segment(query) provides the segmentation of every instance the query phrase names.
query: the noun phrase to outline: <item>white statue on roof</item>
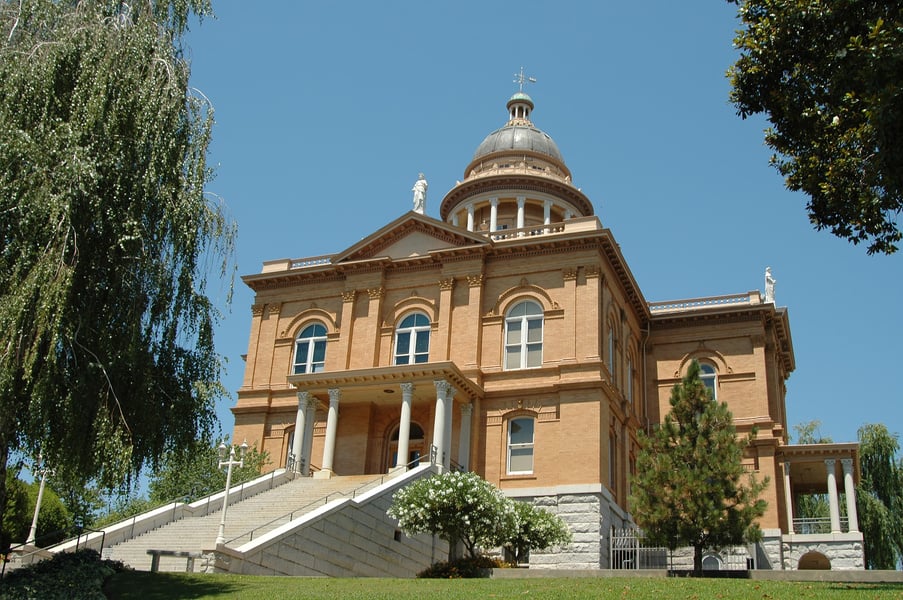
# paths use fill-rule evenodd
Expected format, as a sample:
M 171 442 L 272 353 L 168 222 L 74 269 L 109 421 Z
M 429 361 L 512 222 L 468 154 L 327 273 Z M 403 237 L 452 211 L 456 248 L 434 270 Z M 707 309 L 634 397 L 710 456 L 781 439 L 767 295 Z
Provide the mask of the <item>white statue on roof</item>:
M 764 301 L 767 303 L 775 303 L 774 286 L 775 288 L 776 281 L 773 277 L 771 271 L 771 267 L 766 267 L 765 274 L 765 297 Z
M 424 214 L 425 210 L 426 195 L 428 187 L 428 184 L 423 173 L 421 172 L 412 189 L 413 193 L 413 210 L 418 213 Z

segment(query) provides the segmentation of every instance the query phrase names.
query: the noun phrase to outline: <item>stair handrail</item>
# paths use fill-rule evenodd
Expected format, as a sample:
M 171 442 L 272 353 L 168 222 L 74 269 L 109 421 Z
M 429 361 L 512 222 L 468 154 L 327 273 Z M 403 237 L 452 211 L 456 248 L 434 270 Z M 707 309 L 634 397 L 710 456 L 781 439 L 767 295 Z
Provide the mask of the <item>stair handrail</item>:
M 234 541 L 247 535 L 249 536 L 249 542 L 253 540 L 254 533 L 259 530 L 267 527 L 287 517 L 289 522 L 293 520 L 295 513 L 307 513 L 313 506 L 321 504 L 324 505 L 329 503 L 331 498 L 336 496 L 355 498 L 358 492 L 364 488 L 371 486 L 376 482 L 380 482 L 375 487 L 383 484 L 388 476 L 395 477 L 397 473 L 386 473 L 353 489 L 348 492 L 333 492 L 325 496 L 277 517 L 263 524 L 242 533 L 230 539 L 226 540 L 225 544 L 229 544 Z M 404 466 L 406 471 L 412 466 L 418 466 L 421 459 L 419 457 L 410 461 Z

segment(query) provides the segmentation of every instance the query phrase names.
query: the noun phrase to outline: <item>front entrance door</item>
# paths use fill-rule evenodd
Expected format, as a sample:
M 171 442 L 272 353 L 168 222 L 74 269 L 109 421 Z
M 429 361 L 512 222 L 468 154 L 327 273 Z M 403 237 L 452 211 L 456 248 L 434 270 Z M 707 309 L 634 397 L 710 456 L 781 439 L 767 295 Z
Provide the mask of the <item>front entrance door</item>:
M 409 467 L 418 466 L 423 455 L 425 446 L 423 429 L 417 424 L 412 422 L 410 427 L 409 446 L 409 455 L 406 461 Z M 398 448 L 399 427 L 395 426 L 389 438 L 389 442 L 387 446 L 388 451 L 385 460 L 385 464 L 384 473 L 396 465 Z

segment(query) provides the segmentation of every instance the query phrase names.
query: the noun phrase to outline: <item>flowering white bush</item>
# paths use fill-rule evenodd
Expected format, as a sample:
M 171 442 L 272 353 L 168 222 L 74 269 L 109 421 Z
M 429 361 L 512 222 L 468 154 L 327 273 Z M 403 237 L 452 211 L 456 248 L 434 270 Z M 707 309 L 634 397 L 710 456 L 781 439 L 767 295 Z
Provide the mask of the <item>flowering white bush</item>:
M 406 534 L 432 533 L 451 543 L 461 542 L 471 557 L 477 557 L 480 547 L 489 548 L 504 545 L 516 536 L 518 525 L 514 503 L 503 495 L 501 491 L 474 473 L 448 472 L 443 474 L 419 480 L 396 492 L 387 514 L 398 520 L 399 526 Z
M 542 550 L 552 546 L 559 546 L 568 544 L 572 539 L 571 533 L 567 526 L 561 518 L 540 507 L 524 502 L 514 502 L 518 525 L 515 535 L 504 545 L 516 554 L 517 562 L 522 562 L 530 549 Z

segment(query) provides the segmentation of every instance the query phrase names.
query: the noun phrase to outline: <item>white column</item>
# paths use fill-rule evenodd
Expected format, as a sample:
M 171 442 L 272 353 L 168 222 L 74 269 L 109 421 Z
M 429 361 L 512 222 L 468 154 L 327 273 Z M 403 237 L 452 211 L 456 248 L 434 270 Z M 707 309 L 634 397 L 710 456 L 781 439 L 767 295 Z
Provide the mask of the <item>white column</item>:
M 458 216 L 457 212 L 456 212 L 452 214 L 452 225 L 456 227 L 459 225 Z
M 563 218 L 565 219 L 563 220 L 570 220 L 572 217 L 572 213 L 570 209 L 565 209 Z
M 836 461 L 833 459 L 826 459 L 825 463 L 827 474 L 827 484 L 829 500 L 829 505 L 831 524 L 831 529 L 832 533 L 841 533 L 838 495 L 836 481 L 835 465 Z
M 784 470 L 784 497 L 788 528 L 787 534 L 792 534 L 794 532 L 793 518 L 794 520 L 793 507 L 792 492 L 790 476 L 791 464 L 789 461 L 783 462 Z
M 308 468 L 308 472 L 310 471 L 309 467 L 311 462 L 312 454 L 313 432 L 315 426 L 316 416 L 316 409 L 318 404 L 318 400 L 314 396 L 310 396 L 305 408 L 305 427 L 303 435 L 304 443 L 302 450 L 302 456 L 305 457 L 305 462 Z
M 399 468 L 403 467 L 408 463 L 412 399 L 414 384 L 409 382 L 401 383 L 402 397 L 402 403 L 399 428 L 399 434 L 395 467 Z
M 306 427 L 305 418 L 306 407 L 309 399 L 310 393 L 305 391 L 297 392 L 298 405 L 292 447 L 291 451 L 293 458 L 293 471 L 299 473 L 304 473 L 302 455 L 304 446 L 303 445 Z
M 516 198 L 517 204 L 517 223 L 516 225 L 517 229 L 522 229 L 525 225 L 525 202 L 526 198 L 524 196 L 520 196 Z M 522 237 L 524 232 L 520 232 L 517 237 Z
M 329 477 L 333 474 L 335 449 L 337 432 L 337 427 L 339 403 L 341 390 L 336 388 L 327 390 L 330 399 L 327 418 L 326 433 L 324 445 L 323 458 L 320 472 L 324 473 L 324 477 Z
M 498 197 L 490 197 L 490 232 L 496 231 L 498 227 Z
M 471 433 L 471 425 L 473 406 L 470 402 L 461 406 L 461 427 L 459 437 L 459 445 L 458 462 L 465 471 L 469 470 L 470 447 Z
M 450 385 L 444 380 L 434 380 L 434 384 L 436 388 L 437 394 L 434 420 L 433 437 L 433 444 L 437 450 L 437 463 L 441 468 L 444 464 L 444 458 L 443 454 L 445 445 L 444 440 L 445 431 L 446 399 Z
M 467 215 L 467 231 L 474 231 L 474 204 L 470 203 L 466 205 Z
M 544 200 L 544 223 L 546 226 L 545 233 L 549 233 L 549 227 L 551 220 L 551 214 L 552 200 Z
M 443 439 L 445 445 L 444 450 L 444 455 L 443 466 L 446 470 L 450 470 L 453 421 L 453 415 L 454 397 L 457 391 L 455 388 L 450 386 L 447 396 L 445 406 L 445 420 L 444 424 L 445 428 Z
M 841 459 L 841 463 L 843 470 L 845 495 L 848 520 L 848 532 L 859 532 L 858 516 L 855 491 L 853 477 L 853 461 L 850 457 L 846 459 Z

